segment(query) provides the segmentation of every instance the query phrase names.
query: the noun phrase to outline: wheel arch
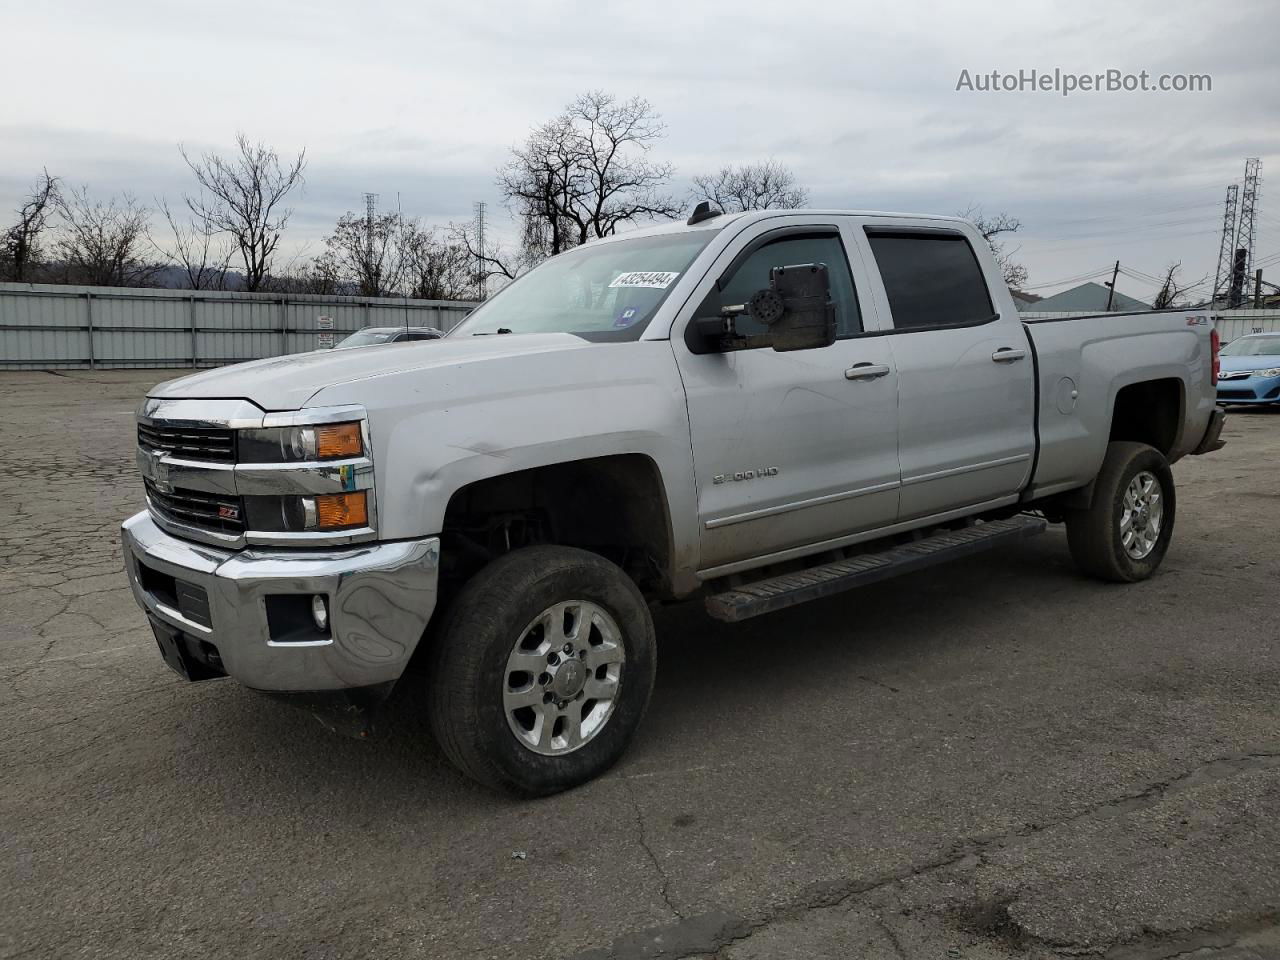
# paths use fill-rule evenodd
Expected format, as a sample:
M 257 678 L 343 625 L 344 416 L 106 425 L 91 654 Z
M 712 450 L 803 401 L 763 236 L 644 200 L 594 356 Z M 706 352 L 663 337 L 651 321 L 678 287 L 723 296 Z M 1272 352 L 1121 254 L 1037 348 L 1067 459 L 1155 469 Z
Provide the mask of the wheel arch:
M 1108 442 L 1129 441 L 1144 443 L 1158 450 L 1172 462 L 1175 458 L 1175 451 L 1181 448 L 1186 418 L 1186 386 L 1181 377 L 1170 376 L 1138 380 L 1118 388 L 1111 402 L 1111 417 Z
M 471 558 L 459 572 L 465 579 L 471 568 L 514 548 L 532 543 L 551 543 L 589 550 L 615 561 L 650 595 L 665 597 L 677 594 L 680 572 L 670 506 L 661 469 L 653 458 L 644 453 L 621 453 L 559 461 L 485 477 L 461 486 L 450 495 L 443 519 L 444 552 Z

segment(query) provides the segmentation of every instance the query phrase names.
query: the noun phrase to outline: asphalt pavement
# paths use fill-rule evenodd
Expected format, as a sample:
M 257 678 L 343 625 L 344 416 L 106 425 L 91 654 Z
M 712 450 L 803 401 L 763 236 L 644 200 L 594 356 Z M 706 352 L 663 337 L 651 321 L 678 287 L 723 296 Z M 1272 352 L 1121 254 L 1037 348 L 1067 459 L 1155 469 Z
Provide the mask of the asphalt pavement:
M 117 524 L 143 504 L 133 460 L 133 409 L 161 370 L 0 374 L 0 546 L 0 958 L 675 958 L 970 958 L 1099 956 L 1130 959 L 1280 957 L 1280 580 L 1280 412 L 1231 412 L 1223 451 L 1177 464 L 1178 528 L 1161 573 L 1142 585 L 1102 585 L 1074 572 L 1060 528 L 1016 547 L 729 627 L 689 603 L 660 615 L 658 683 L 649 715 L 628 756 L 604 778 L 561 796 L 529 802 L 496 795 L 455 774 L 431 740 L 419 691 L 405 689 L 372 742 L 333 736 L 304 713 L 224 681 L 188 686 L 166 668 L 124 582 Z

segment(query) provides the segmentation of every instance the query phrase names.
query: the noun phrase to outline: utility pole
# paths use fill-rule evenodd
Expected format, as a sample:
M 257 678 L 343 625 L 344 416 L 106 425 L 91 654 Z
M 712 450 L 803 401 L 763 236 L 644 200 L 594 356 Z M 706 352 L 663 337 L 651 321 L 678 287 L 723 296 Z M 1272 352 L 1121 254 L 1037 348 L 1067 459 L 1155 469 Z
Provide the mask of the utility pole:
M 1104 312 L 1111 312 L 1120 262 L 1117 260 L 1113 269 L 1113 275 L 1111 281 L 1105 284 L 1109 289 L 1106 307 Z
M 1260 309 L 1262 305 L 1262 291 L 1261 293 L 1263 269 L 1260 268 L 1255 271 L 1254 282 L 1254 301 L 1253 303 L 1254 309 Z

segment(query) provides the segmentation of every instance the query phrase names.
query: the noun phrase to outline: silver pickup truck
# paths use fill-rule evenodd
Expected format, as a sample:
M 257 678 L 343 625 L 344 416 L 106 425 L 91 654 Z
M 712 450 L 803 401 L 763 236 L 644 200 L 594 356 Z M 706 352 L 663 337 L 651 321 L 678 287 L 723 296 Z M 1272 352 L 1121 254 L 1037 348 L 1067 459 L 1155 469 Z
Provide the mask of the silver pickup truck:
M 190 681 L 224 676 L 363 725 L 369 711 L 399 684 L 424 686 L 436 738 L 461 770 L 485 783 L 527 794 L 553 793 L 602 773 L 621 755 L 639 725 L 656 679 L 652 605 L 702 594 L 710 615 L 733 622 L 1011 542 L 1064 521 L 1071 553 L 1084 572 L 1115 581 L 1139 581 L 1157 570 L 1174 531 L 1175 491 L 1170 463 L 1221 447 L 1222 413 L 1214 406 L 1218 339 L 1207 314 L 1172 311 L 1023 322 L 983 241 L 968 221 L 945 217 L 834 211 L 759 212 L 725 217 L 701 206 L 688 221 L 602 239 L 553 258 L 505 288 L 442 340 L 274 358 L 195 374 L 154 388 L 139 409 L 137 458 L 149 507 L 122 525 L 128 578 L 167 663 Z

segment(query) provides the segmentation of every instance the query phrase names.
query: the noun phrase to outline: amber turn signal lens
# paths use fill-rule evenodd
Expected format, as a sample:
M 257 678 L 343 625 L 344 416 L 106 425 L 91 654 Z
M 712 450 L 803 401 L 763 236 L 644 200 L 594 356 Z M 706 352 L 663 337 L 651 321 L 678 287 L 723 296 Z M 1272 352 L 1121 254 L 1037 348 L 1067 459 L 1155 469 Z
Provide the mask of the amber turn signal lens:
M 316 522 L 318 529 L 333 529 L 364 526 L 368 524 L 366 492 L 349 493 L 315 496 Z
M 362 445 L 360 425 L 358 422 L 319 426 L 315 428 L 317 456 L 322 459 L 358 456 L 362 453 Z

